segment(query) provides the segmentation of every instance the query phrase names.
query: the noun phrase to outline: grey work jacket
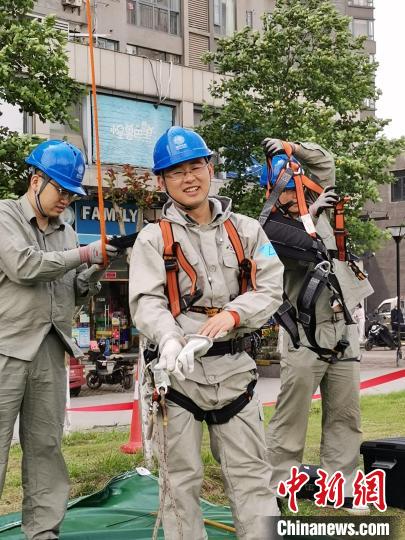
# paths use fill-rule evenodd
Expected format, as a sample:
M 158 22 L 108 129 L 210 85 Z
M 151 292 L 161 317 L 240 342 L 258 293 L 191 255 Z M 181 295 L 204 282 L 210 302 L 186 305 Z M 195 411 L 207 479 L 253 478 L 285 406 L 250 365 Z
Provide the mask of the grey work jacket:
M 318 343 L 325 348 L 333 348 L 341 338 L 346 338 L 350 343 L 344 354 L 345 358 L 357 357 L 359 352 L 357 330 L 354 325 L 347 326 L 344 321 L 343 314 L 334 314 L 331 305 L 332 293 L 325 287 L 316 304 L 316 314 L 317 328 L 316 335 Z M 306 173 L 310 173 L 311 177 L 324 187 L 335 185 L 335 171 L 334 160 L 331 154 L 318 145 L 313 143 L 302 142 L 294 154 L 302 164 Z M 364 298 L 372 294 L 373 290 L 368 280 L 359 281 L 346 262 L 342 262 L 334 259 L 332 271 L 335 273 L 341 287 L 346 306 L 352 312 L 357 304 L 361 302 Z M 289 299 L 295 307 L 300 290 L 308 270 L 308 264 L 295 259 L 281 257 L 282 261 L 285 266 L 284 279 L 284 289 Z M 325 211 L 314 222 L 317 234 L 321 237 L 327 249 L 336 250 L 336 245 L 333 228 L 330 224 L 328 215 Z M 299 324 L 301 341 L 307 343 L 305 335 Z
M 58 218 L 50 221 L 47 229 L 43 232 L 38 228 L 34 211 L 26 194 L 18 200 L 4 200 L 0 202 L 0 354 L 28 361 L 34 358 L 44 338 L 53 326 L 64 343 L 68 352 L 79 355 L 81 352 L 72 340 L 72 321 L 75 305 L 81 305 L 93 294 L 100 289 L 97 283 L 90 283 L 83 273 L 88 265 L 81 265 L 78 250 L 78 239 L 72 227 Z
M 195 303 L 199 306 L 216 307 L 236 311 L 240 317 L 240 326 L 221 340 L 227 340 L 255 330 L 262 326 L 282 303 L 282 283 L 283 267 L 265 234 L 256 220 L 231 212 L 231 201 L 224 197 L 209 197 L 213 220 L 208 225 L 199 225 L 169 201 L 163 209 L 163 217 L 172 223 L 174 240 L 180 243 L 186 257 L 198 274 L 198 286 L 203 292 L 202 298 Z M 166 335 L 175 333 L 180 336 L 197 333 L 207 319 L 207 315 L 191 312 L 182 313 L 175 320 L 168 307 L 168 301 L 165 294 L 166 274 L 163 258 L 164 245 L 159 224 L 149 224 L 140 232 L 133 250 L 130 267 L 129 300 L 132 318 L 140 332 L 154 343 L 159 344 Z M 225 355 L 221 357 L 207 357 L 196 361 L 195 371 L 189 375 L 190 379 L 203 384 L 219 382 L 236 373 L 241 373 L 255 368 L 255 362 L 245 352 L 237 355 Z M 239 274 L 238 261 L 224 226 L 224 220 L 231 219 L 239 233 L 246 257 L 255 259 L 257 266 L 257 291 L 249 290 L 240 296 L 238 280 Z M 181 268 L 178 275 L 181 295 L 190 293 L 190 279 Z

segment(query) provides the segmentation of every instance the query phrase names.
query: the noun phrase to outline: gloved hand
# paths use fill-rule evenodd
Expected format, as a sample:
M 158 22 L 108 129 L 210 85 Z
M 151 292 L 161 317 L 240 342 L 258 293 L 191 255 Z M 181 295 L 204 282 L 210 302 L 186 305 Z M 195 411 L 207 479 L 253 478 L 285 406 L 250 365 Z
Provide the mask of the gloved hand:
M 324 210 L 328 208 L 332 208 L 340 199 L 339 195 L 335 192 L 333 186 L 327 186 L 324 190 L 319 196 L 316 201 L 309 206 L 309 212 L 312 217 L 319 217 Z
M 101 265 L 96 264 L 92 264 L 91 266 L 87 268 L 80 272 L 79 276 L 83 281 L 92 282 L 90 283 L 96 282 L 101 278 L 105 271 L 105 268 Z
M 103 264 L 102 245 L 101 240 L 97 240 L 85 246 L 80 247 L 79 249 L 81 261 L 83 263 L 85 262 L 91 264 Z M 109 260 L 116 258 L 120 255 L 116 247 L 112 246 L 107 243 L 105 247 L 106 247 L 106 253 Z
M 180 380 L 186 380 L 178 365 L 177 358 L 183 348 L 183 344 L 178 339 L 174 337 L 170 337 L 165 341 L 161 351 L 158 363 L 155 365 L 154 370 L 165 370 Z
M 194 370 L 194 363 L 195 357 L 200 357 L 207 353 L 208 350 L 212 347 L 213 343 L 212 339 L 208 337 L 197 334 L 191 334 L 187 336 L 187 343 L 178 356 L 177 359 L 178 366 L 181 371 L 186 374 L 191 374 Z
M 269 138 L 265 138 L 261 143 L 263 147 L 265 155 L 268 159 L 272 159 L 275 155 L 287 153 L 285 145 L 292 155 L 295 151 L 295 145 L 292 143 L 284 141 L 280 139 Z

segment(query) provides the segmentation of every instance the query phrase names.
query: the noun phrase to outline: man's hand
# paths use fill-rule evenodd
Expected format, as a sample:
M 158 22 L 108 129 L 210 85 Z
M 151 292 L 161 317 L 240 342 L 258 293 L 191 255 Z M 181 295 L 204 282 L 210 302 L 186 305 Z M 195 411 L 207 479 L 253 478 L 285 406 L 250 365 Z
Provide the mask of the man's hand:
M 335 192 L 333 186 L 327 186 L 324 190 L 319 196 L 316 201 L 309 206 L 309 212 L 312 217 L 319 217 L 324 210 L 328 208 L 332 208 L 340 199 L 339 195 Z
M 100 239 L 85 246 L 79 248 L 80 254 L 81 262 L 85 262 L 89 264 L 103 264 L 102 243 Z M 116 246 L 111 246 L 108 242 L 105 246 L 108 260 L 116 258 L 120 255 Z
M 295 144 L 287 142 L 280 139 L 269 138 L 265 138 L 262 142 L 263 149 L 265 154 L 267 158 L 271 160 L 275 155 L 288 153 L 293 154 L 295 151 Z
M 154 366 L 154 370 L 165 370 L 169 373 L 173 375 L 180 380 L 186 380 L 182 372 L 181 372 L 177 361 L 177 357 L 178 357 L 183 348 L 183 344 L 179 340 L 175 338 L 169 338 L 164 344 L 159 359 L 158 363 Z
M 208 319 L 204 325 L 200 328 L 199 333 L 200 335 L 205 336 L 212 338 L 222 337 L 226 335 L 235 325 L 235 319 L 229 311 L 223 311 Z
M 177 358 L 177 362 L 179 369 L 181 369 L 183 373 L 188 374 L 193 372 L 194 370 L 195 357 L 199 357 L 203 356 L 211 347 L 213 343 L 209 337 L 198 335 L 190 335 L 187 339 L 187 343 Z

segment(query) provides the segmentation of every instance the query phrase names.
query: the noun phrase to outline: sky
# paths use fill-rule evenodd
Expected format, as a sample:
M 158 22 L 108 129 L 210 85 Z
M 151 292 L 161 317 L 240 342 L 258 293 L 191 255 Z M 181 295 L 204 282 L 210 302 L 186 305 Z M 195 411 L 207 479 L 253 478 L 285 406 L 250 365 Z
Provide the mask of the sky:
M 375 8 L 374 12 L 375 20 L 376 60 L 380 63 L 377 73 L 377 86 L 383 93 L 377 103 L 377 116 L 381 118 L 389 118 L 393 120 L 385 130 L 385 134 L 389 137 L 405 136 L 405 47 L 404 43 L 405 5 L 405 0 L 374 0 Z

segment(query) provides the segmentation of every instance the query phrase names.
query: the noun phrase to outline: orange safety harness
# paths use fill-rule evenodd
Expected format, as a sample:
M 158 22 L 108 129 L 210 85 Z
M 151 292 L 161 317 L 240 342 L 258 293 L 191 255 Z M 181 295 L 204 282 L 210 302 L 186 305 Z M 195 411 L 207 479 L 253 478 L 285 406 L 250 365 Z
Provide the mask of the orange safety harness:
M 299 213 L 305 229 L 311 237 L 316 238 L 315 226 L 309 213 L 307 203 L 305 198 L 304 187 L 320 195 L 323 191 L 322 186 L 312 180 L 303 173 L 300 164 L 291 160 L 286 168 L 282 169 L 273 187 L 269 180 L 267 186 L 266 199 L 269 199 L 272 191 L 276 189 L 277 184 L 283 177 L 286 174 L 293 178 L 295 184 Z M 336 242 L 339 261 L 349 261 L 346 243 L 348 233 L 345 228 L 344 215 L 344 205 L 351 199 L 348 197 L 344 197 L 334 206 L 334 234 Z M 290 144 L 283 142 L 284 151 L 290 160 L 292 156 L 292 149 Z M 269 179 L 271 174 L 271 160 L 267 159 L 267 164 Z M 271 208 L 271 212 L 275 212 L 277 209 L 275 205 Z
M 203 293 L 197 286 L 197 274 L 194 268 L 188 261 L 179 243 L 174 240 L 172 225 L 169 221 L 164 220 L 160 220 L 159 224 L 162 234 L 164 246 L 163 256 L 166 270 L 166 292 L 171 313 L 176 319 L 181 313 L 190 309 L 196 301 L 202 297 Z M 239 294 L 244 294 L 248 289 L 249 282 L 252 287 L 256 291 L 256 276 L 257 266 L 255 260 L 246 258 L 238 232 L 229 218 L 223 223 L 233 247 L 239 264 Z M 191 285 L 189 294 L 181 295 L 179 286 L 178 273 L 180 268 L 187 274 L 191 282 Z M 218 308 L 213 308 L 201 306 L 195 306 L 195 308 L 201 307 L 209 315 L 219 312 Z

